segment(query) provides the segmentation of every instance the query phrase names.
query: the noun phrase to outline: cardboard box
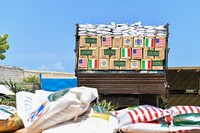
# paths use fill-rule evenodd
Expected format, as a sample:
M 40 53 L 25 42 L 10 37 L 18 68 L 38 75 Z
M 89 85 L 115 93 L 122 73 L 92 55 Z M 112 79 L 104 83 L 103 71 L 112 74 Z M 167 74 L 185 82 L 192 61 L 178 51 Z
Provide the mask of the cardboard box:
M 88 59 L 88 69 L 97 70 L 99 66 L 99 64 L 98 59 Z
M 166 37 L 164 36 L 156 36 L 155 44 L 155 48 L 166 48 Z
M 129 70 L 129 60 L 121 59 L 110 59 L 110 69 L 115 70 Z
M 153 48 L 155 47 L 155 37 L 145 37 L 145 40 L 144 47 Z
M 121 48 L 122 46 L 122 37 L 120 36 L 114 36 L 113 39 L 113 44 L 112 42 L 113 46 L 112 44 L 113 48 Z
M 112 47 L 112 37 L 110 36 L 102 36 L 101 40 L 102 40 L 101 44 L 103 44 L 100 46 L 105 47 Z
M 88 50 L 90 49 L 87 47 L 83 47 L 85 48 L 79 48 L 79 58 L 88 58 L 89 55 L 92 55 L 92 50 Z
M 109 59 L 99 59 L 99 70 L 106 70 L 110 69 L 110 64 Z
M 152 70 L 163 70 L 164 68 L 164 60 L 158 60 L 154 59 L 153 61 L 152 59 Z
M 79 43 L 79 47 L 100 47 L 101 45 L 101 41 L 99 36 L 80 36 Z
M 131 59 L 131 48 L 121 48 L 121 59 Z
M 110 57 L 110 59 L 120 59 L 120 48 L 112 48 L 111 50 L 115 51 L 115 54 L 112 54 Z M 105 54 L 105 51 L 104 52 Z M 108 50 L 108 52 L 109 52 L 109 51 Z
M 144 70 L 151 70 L 152 66 L 152 61 L 150 59 L 144 60 L 146 59 L 142 59 L 141 62 L 141 69 Z
M 159 52 L 159 55 L 155 56 L 154 55 L 154 59 L 158 59 L 161 60 L 165 59 L 165 49 L 163 48 L 154 48 L 156 49 L 154 50 Z
M 129 69 L 132 70 L 140 70 L 141 68 L 141 61 L 139 60 L 130 60 L 130 62 Z
M 78 69 L 82 70 L 83 68 L 83 70 L 88 69 L 88 58 L 79 58 L 78 61 Z
M 95 58 L 99 58 L 99 48 L 97 47 L 90 47 L 89 50 L 92 50 L 92 55 L 87 56 L 89 57 L 89 59 Z
M 86 48 L 79 48 L 79 58 L 98 58 L 99 56 L 99 48 L 95 47 L 97 48 L 92 47 L 88 48 L 84 47 Z
M 142 59 L 143 57 L 143 48 L 132 48 L 132 59 Z
M 142 37 L 134 37 L 134 43 L 133 41 L 134 48 L 143 48 L 144 46 L 144 38 Z
M 108 48 L 102 47 L 101 49 L 100 47 L 99 54 L 99 58 L 102 59 L 110 59 L 108 58 L 119 59 L 120 57 L 120 49 L 118 48 Z
M 153 48 L 143 48 L 143 59 L 154 59 L 154 56 L 159 56 L 159 51 L 155 51 L 155 49 Z
M 125 37 L 123 37 L 123 46 L 121 46 L 125 48 L 129 48 L 133 47 L 133 37 L 129 36 L 131 37 L 127 36 Z

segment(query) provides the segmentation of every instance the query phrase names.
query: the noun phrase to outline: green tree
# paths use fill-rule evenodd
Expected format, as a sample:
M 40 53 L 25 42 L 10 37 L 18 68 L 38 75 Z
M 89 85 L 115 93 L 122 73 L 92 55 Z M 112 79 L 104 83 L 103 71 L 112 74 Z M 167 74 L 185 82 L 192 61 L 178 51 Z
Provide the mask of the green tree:
M 5 35 L 0 35 L 0 60 L 2 60 L 6 58 L 7 57 L 3 54 L 9 49 L 8 38 L 8 34 L 3 34 Z

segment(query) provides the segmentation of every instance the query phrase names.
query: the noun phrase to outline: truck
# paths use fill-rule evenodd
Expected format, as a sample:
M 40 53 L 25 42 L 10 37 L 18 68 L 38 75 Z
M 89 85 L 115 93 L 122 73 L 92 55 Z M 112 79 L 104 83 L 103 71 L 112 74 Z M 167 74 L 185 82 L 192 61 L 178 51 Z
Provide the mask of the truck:
M 144 104 L 148 104 L 164 108 L 167 104 L 166 99 L 168 95 L 168 85 L 166 75 L 168 68 L 168 56 L 169 50 L 168 46 L 169 24 L 154 26 L 143 26 L 140 21 L 133 24 L 117 24 L 114 22 L 107 24 L 76 24 L 75 47 L 76 61 L 75 74 L 77 78 L 77 85 L 98 88 L 99 98 L 109 101 L 114 105 L 120 108 L 130 106 L 134 106 Z

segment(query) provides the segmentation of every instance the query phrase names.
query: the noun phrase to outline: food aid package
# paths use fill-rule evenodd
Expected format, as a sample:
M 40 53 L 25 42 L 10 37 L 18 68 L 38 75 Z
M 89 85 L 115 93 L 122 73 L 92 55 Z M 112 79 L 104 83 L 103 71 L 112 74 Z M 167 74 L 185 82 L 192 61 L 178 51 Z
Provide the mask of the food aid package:
M 41 132 L 44 130 L 56 125 L 76 118 L 80 115 L 87 111 L 88 108 L 91 102 L 98 97 L 98 93 L 96 88 L 82 87 L 76 87 L 74 88 L 61 90 L 50 94 L 46 97 L 46 96 L 43 97 L 40 95 L 35 94 L 27 92 L 21 92 L 17 93 L 17 110 L 20 117 L 23 121 L 26 128 L 25 132 L 29 133 L 36 132 Z M 27 104 L 28 101 L 28 106 Z
M 17 130 L 18 129 L 23 127 L 23 125 L 22 120 L 18 117 L 17 112 L 15 108 L 15 107 L 3 105 L 0 105 L 0 132 L 3 133 Z
M 152 121 L 165 117 L 170 116 L 170 111 L 156 107 L 149 105 L 142 105 L 138 106 L 130 107 L 116 111 L 115 114 L 117 118 L 119 121 L 119 127 L 121 127 L 131 125 L 137 123 L 144 123 Z
M 42 133 L 65 133 L 68 131 L 74 133 L 116 133 L 117 131 L 118 125 L 118 121 L 115 116 L 114 116 L 111 114 L 102 112 L 98 112 L 94 109 L 93 108 L 89 108 L 87 111 L 87 112 L 80 116 L 75 120 L 71 120 L 64 123 L 60 124 L 48 129 L 43 131 Z
M 169 127 L 164 124 L 154 123 L 137 123 L 133 124 L 121 127 L 120 130 L 120 132 L 127 133 L 169 133 Z
M 169 128 L 171 132 L 193 132 L 193 130 L 198 130 L 199 133 L 200 131 L 200 107 L 198 106 L 173 106 L 168 109 L 170 110 L 173 120 L 172 118 L 172 123 Z

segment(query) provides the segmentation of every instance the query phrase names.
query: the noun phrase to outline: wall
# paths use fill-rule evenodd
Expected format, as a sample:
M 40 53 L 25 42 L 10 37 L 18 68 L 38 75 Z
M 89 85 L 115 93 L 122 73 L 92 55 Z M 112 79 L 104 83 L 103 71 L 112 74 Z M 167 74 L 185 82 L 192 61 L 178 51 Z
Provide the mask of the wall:
M 47 71 L 31 70 L 24 70 L 24 69 L 12 66 L 6 66 L 0 65 L 0 83 L 3 82 L 5 81 L 3 80 L 8 80 L 10 79 L 16 82 L 18 82 L 22 81 L 22 79 L 28 76 L 33 75 L 39 76 L 40 74 L 41 73 L 42 73 L 42 77 L 45 78 L 73 78 L 75 77 L 74 73 L 62 72 Z
M 12 79 L 13 81 L 17 81 L 15 82 L 21 81 L 23 74 L 23 69 L 15 67 L 9 66 L 1 66 L 0 64 L 0 82 L 4 82 L 4 80 L 7 80 Z

